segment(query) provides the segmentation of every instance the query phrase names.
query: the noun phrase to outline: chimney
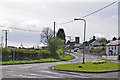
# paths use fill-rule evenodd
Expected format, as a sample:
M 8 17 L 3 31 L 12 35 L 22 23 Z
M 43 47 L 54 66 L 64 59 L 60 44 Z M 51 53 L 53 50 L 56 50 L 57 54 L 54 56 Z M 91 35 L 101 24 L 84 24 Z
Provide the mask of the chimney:
M 79 37 L 75 37 L 75 41 L 78 45 L 79 43 Z
M 93 40 L 95 40 L 95 36 L 93 36 Z

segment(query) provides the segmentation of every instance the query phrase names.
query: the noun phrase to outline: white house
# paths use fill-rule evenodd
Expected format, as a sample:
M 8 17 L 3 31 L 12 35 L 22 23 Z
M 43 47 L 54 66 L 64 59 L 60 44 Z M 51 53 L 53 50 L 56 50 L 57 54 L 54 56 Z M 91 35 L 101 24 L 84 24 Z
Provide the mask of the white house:
M 113 56 L 120 55 L 120 40 L 114 40 L 116 41 L 112 41 L 106 45 L 106 54 L 109 56 Z

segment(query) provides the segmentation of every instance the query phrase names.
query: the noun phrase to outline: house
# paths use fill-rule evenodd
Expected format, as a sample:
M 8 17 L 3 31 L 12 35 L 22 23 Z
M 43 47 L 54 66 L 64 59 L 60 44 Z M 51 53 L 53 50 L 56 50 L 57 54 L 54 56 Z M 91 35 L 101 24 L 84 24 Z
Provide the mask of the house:
M 97 40 L 93 41 L 90 45 L 96 47 L 97 46 L 101 46 L 100 42 Z
M 112 41 L 106 45 L 106 54 L 110 56 L 113 56 L 120 55 L 120 40 L 114 40 L 116 41 Z
M 90 44 L 96 40 L 94 35 L 93 38 L 87 42 L 87 45 L 92 45 Z
M 88 46 L 88 42 L 86 41 L 87 42 L 83 42 L 80 46 L 79 48 L 82 49 L 85 47 L 86 49 Z
M 91 40 L 84 42 L 83 41 L 83 45 L 82 43 L 79 48 L 82 49 L 83 49 L 84 45 L 86 49 L 87 48 L 88 48 L 89 45 L 92 45 L 90 44 L 96 40 L 94 35 L 93 38 Z
M 79 48 L 81 44 L 76 44 L 75 43 L 74 48 Z

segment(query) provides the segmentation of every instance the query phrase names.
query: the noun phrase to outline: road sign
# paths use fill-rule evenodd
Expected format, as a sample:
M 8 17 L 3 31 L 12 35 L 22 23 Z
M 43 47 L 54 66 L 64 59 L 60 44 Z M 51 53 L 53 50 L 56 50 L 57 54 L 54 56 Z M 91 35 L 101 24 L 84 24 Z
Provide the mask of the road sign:
M 63 48 L 63 52 L 65 52 L 65 48 Z

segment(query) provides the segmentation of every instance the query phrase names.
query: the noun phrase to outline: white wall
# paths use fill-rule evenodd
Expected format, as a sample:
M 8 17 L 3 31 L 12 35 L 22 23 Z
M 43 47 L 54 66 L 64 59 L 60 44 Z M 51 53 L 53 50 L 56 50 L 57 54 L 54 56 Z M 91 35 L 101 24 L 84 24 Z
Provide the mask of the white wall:
M 107 46 L 106 49 L 106 54 L 112 56 L 113 53 L 113 55 L 117 55 L 118 53 L 118 46 Z M 109 50 L 112 50 L 112 55 L 109 51 Z M 115 49 L 115 47 L 116 47 L 116 48 Z M 120 48 L 119 47 L 119 49 L 120 49 Z

